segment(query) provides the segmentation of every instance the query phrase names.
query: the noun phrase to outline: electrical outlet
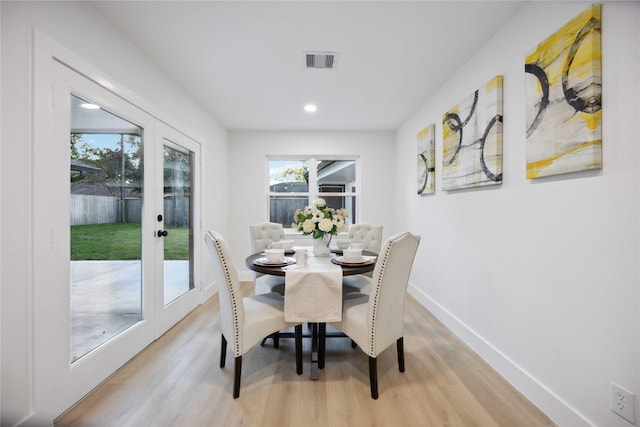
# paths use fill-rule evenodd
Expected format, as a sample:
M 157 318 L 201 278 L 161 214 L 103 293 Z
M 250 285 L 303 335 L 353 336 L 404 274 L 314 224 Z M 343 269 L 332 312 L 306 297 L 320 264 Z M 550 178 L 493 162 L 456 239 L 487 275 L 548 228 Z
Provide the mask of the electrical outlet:
M 635 424 L 635 395 L 629 391 L 612 382 L 611 385 L 611 410 L 633 424 Z

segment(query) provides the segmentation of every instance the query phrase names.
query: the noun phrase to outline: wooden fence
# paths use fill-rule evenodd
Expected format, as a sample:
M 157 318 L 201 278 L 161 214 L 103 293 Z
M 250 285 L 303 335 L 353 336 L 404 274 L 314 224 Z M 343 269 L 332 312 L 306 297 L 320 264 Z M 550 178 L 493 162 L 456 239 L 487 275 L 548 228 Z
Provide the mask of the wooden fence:
M 126 198 L 121 202 L 119 197 L 71 194 L 70 205 L 70 217 L 71 225 L 79 225 L 113 223 L 125 222 L 130 223 L 140 223 L 142 218 L 142 198 Z M 188 196 L 169 196 L 164 197 L 164 224 L 168 226 L 183 227 L 189 224 L 190 201 Z M 120 209 L 121 203 L 123 207 L 121 214 Z
M 307 196 L 295 196 L 285 197 L 279 196 L 270 198 L 270 222 L 283 224 L 285 228 L 289 228 L 294 220 L 293 216 L 297 208 L 302 210 L 309 203 Z M 355 197 L 331 196 L 325 196 L 324 198 L 328 206 L 337 209 L 346 208 L 350 213 L 352 219 L 355 213 Z
M 81 195 L 77 194 L 71 194 L 70 205 L 70 215 L 71 225 L 100 224 L 118 222 L 118 206 L 119 202 L 118 198 L 110 196 Z
M 304 209 L 308 201 L 308 197 L 270 197 L 270 222 L 279 223 L 288 228 L 294 220 L 293 215 L 297 209 Z

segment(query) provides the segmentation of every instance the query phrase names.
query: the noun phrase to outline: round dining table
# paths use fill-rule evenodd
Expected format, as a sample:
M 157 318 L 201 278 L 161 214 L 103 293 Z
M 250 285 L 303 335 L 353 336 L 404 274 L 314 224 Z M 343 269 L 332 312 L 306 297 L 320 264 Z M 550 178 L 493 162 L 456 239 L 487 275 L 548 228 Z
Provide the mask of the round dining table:
M 325 337 L 346 337 L 341 333 L 328 335 L 326 332 L 326 323 L 322 322 L 312 322 L 312 332 L 310 336 L 312 342 L 311 361 L 311 369 L 310 376 L 312 380 L 318 380 L 318 369 L 324 369 L 324 359 Z M 264 274 L 278 276 L 285 276 L 288 265 L 295 265 L 295 252 L 285 253 L 285 257 L 291 257 L 290 263 L 286 265 L 269 266 L 255 261 L 266 256 L 263 252 L 256 253 L 248 256 L 245 261 L 246 267 L 253 271 Z M 342 267 L 342 276 L 347 276 L 363 274 L 374 270 L 377 259 L 369 260 L 361 264 L 341 263 L 338 258 L 342 255 L 342 251 L 333 249 L 329 255 L 331 262 Z M 363 250 L 362 255 L 368 257 L 378 257 L 376 253 Z M 293 337 L 293 334 L 285 333 L 280 333 L 280 337 Z
M 246 267 L 253 271 L 264 274 L 279 276 L 285 276 L 287 265 L 269 266 L 270 265 L 255 264 L 254 261 L 265 256 L 264 252 L 260 252 L 248 256 L 245 261 Z M 339 263 L 336 258 L 342 254 L 342 252 L 338 250 L 332 250 L 330 256 L 333 262 L 341 267 L 343 276 L 347 276 L 366 273 L 372 271 L 375 267 L 375 262 L 359 264 L 351 264 Z M 377 254 L 373 252 L 362 250 L 362 256 L 377 256 Z M 293 251 L 285 253 L 285 257 L 290 257 L 295 259 L 295 252 Z

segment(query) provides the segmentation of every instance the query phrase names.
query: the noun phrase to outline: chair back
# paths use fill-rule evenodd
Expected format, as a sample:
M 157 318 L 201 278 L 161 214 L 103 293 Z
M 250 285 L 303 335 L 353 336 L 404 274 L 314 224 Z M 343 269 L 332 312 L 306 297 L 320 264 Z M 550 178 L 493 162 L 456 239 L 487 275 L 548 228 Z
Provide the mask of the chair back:
M 252 247 L 252 252 L 255 253 L 260 252 L 267 248 L 272 242 L 276 242 L 285 239 L 285 234 L 284 229 L 282 224 L 269 222 L 265 222 L 249 226 L 250 230 L 250 235 Z
M 379 255 L 373 273 L 368 311 L 369 356 L 375 357 L 399 338 L 403 336 L 404 320 L 404 300 L 410 274 L 421 237 L 408 232 L 392 235 L 385 243 Z
M 349 228 L 348 237 L 354 242 L 358 242 L 362 243 L 362 249 L 376 253 L 380 253 L 380 250 L 382 242 L 382 238 L 383 226 L 369 223 L 358 223 L 350 226 Z
M 235 356 L 241 355 L 242 343 L 242 327 L 244 320 L 244 309 L 237 271 L 232 261 L 230 251 L 226 243 L 220 234 L 214 231 L 208 231 L 205 237 L 205 241 L 212 256 L 218 290 L 220 310 L 221 331 L 225 338 L 230 342 Z

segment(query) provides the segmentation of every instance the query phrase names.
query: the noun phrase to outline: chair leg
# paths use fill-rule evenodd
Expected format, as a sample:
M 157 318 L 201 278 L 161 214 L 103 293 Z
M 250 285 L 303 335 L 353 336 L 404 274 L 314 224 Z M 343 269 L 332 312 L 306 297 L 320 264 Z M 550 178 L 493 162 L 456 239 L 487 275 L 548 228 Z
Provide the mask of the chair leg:
M 403 337 L 400 337 L 397 341 L 397 352 L 399 371 L 404 373 L 405 369 L 404 356 Z
M 242 356 L 238 356 L 235 358 L 234 367 L 234 376 L 233 395 L 234 399 L 239 397 L 240 391 L 240 384 L 242 365 Z
M 303 371 L 302 348 L 302 324 L 295 326 L 295 347 L 296 369 L 296 374 L 301 375 Z
M 378 395 L 377 374 L 377 358 L 369 356 L 369 367 L 370 379 L 371 397 L 374 399 L 378 399 Z
M 263 339 L 260 344 L 262 346 L 264 346 L 268 338 L 273 338 L 274 348 L 279 348 L 279 332 L 277 332 L 275 333 L 270 335 L 264 338 Z
M 325 356 L 326 334 L 326 323 L 323 322 L 319 323 L 318 336 L 318 369 L 324 369 L 325 363 Z
M 226 367 L 225 366 L 226 353 L 227 343 L 226 338 L 221 333 L 221 344 L 220 363 L 220 368 Z

